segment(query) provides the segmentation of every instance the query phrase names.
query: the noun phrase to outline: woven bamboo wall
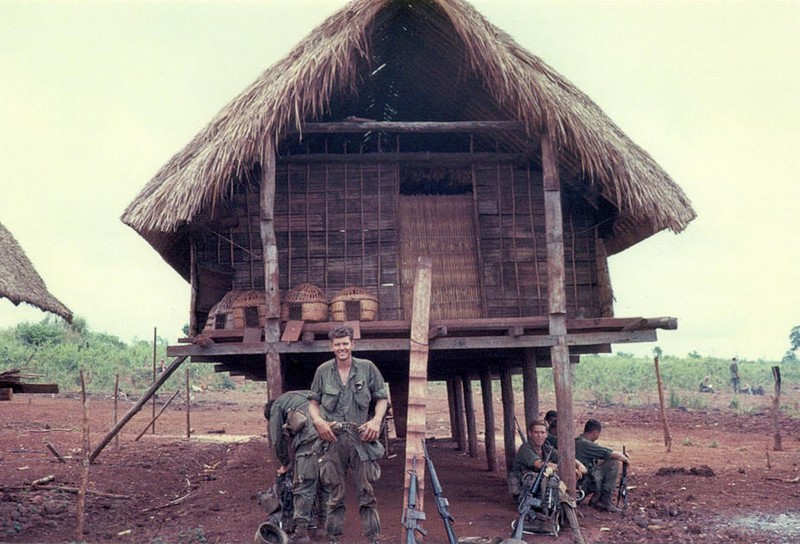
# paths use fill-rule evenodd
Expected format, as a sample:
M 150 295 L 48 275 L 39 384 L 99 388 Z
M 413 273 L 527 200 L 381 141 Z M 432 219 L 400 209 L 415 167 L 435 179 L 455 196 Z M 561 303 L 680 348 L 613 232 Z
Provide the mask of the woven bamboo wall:
M 457 318 L 547 315 L 547 262 L 541 173 L 503 163 L 473 165 L 471 169 L 473 195 L 458 195 L 459 204 L 442 204 L 450 197 L 418 195 L 400 197 L 400 173 L 396 163 L 286 163 L 278 165 L 276 178 L 275 225 L 279 256 L 280 288 L 282 292 L 304 282 L 320 286 L 329 298 L 345 287 L 362 287 L 379 297 L 379 320 L 401 319 L 410 314 L 409 293 L 401 292 L 404 268 L 400 258 L 424 247 L 439 258 L 437 300 L 433 300 L 432 317 Z M 196 239 L 197 260 L 201 266 L 230 273 L 232 289 L 262 289 L 264 284 L 259 215 L 259 190 L 256 184 L 239 184 L 224 215 L 226 227 L 208 225 Z M 595 211 L 582 197 L 563 192 L 565 264 L 569 316 L 591 317 L 613 315 L 613 299 L 605 254 L 597 237 Z M 423 212 L 432 217 L 421 229 L 406 221 L 401 241 L 400 222 L 401 199 L 420 202 L 438 200 L 440 204 L 423 205 Z M 463 236 L 469 226 L 476 240 L 472 248 L 465 248 Z M 477 275 L 469 276 L 467 269 L 474 267 Z
M 473 176 L 483 275 L 483 285 L 487 317 L 509 317 L 547 314 L 547 257 L 542 178 L 540 172 L 519 168 L 514 163 L 474 165 Z M 594 317 L 602 314 L 597 283 L 596 229 L 593 209 L 583 199 L 566 196 L 563 202 L 565 266 L 567 288 L 568 316 Z

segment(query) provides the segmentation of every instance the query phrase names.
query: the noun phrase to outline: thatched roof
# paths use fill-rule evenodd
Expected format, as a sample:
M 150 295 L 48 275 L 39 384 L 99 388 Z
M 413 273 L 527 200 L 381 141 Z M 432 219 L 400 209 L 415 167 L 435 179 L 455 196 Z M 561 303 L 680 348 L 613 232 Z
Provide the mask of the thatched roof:
M 232 184 L 263 162 L 265 155 L 306 122 L 333 120 L 364 113 L 366 87 L 384 86 L 397 96 L 405 85 L 406 109 L 438 99 L 438 108 L 406 114 L 405 120 L 515 120 L 524 123 L 530 148 L 534 149 L 544 126 L 558 139 L 561 175 L 579 178 L 596 189 L 618 211 L 608 251 L 615 253 L 661 230 L 682 231 L 696 215 L 683 191 L 653 159 L 629 138 L 588 97 L 539 58 L 525 50 L 463 0 L 354 0 L 315 29 L 284 58 L 268 69 L 228 105 L 153 177 L 124 213 L 121 220 L 143 235 L 173 266 L 185 272 L 186 244 L 180 228 L 224 199 Z M 386 104 L 397 120 L 403 115 L 402 106 Z M 370 96 L 370 105 L 380 93 Z
M 35 306 L 42 310 L 56 314 L 71 322 L 72 318 L 72 312 L 48 291 L 44 282 L 37 272 L 21 247 L 13 236 L 4 226 L 0 223 L 0 297 L 7 298 L 17 306 L 20 302 L 25 302 Z

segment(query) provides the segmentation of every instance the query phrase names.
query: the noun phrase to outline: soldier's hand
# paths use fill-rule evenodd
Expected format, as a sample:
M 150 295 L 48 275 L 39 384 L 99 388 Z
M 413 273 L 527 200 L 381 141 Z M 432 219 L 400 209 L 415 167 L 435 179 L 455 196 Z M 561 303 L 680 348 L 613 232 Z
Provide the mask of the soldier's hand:
M 362 441 L 367 442 L 373 441 L 377 439 L 380 433 L 380 422 L 377 422 L 373 419 L 359 426 L 359 434 Z
M 332 430 L 331 423 L 322 419 L 317 419 L 319 420 L 314 421 L 314 426 L 318 434 L 321 439 L 327 442 L 334 442 L 337 440 L 335 435 Z

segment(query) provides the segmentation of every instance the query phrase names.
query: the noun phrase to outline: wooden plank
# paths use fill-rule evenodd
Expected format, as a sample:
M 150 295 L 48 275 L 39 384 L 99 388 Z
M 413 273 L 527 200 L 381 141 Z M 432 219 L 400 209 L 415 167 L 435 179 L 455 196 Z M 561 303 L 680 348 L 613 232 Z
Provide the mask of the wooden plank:
M 525 130 L 524 124 L 518 121 L 453 121 L 449 122 L 441 121 L 390 121 L 355 120 L 347 121 L 308 123 L 301 126 L 294 134 L 327 133 L 364 133 L 368 132 L 411 133 L 494 132 L 505 131 L 512 131 L 521 132 Z
M 58 384 L 47 384 L 25 383 L 15 383 L 11 385 L 11 387 L 15 393 L 44 394 L 55 394 L 59 392 L 59 388 Z
M 288 320 L 285 326 L 283 333 L 281 337 L 281 342 L 295 342 L 299 340 L 302 332 L 303 328 L 305 322 L 301 320 Z
M 408 406 L 407 413 L 404 492 L 404 509 L 408 506 L 410 471 L 416 468 L 418 477 L 417 509 L 424 510 L 424 463 L 414 463 L 423 457 L 422 444 L 426 431 L 426 403 L 428 368 L 428 334 L 430 314 L 432 262 L 428 256 L 418 257 L 415 275 L 413 297 L 410 341 Z

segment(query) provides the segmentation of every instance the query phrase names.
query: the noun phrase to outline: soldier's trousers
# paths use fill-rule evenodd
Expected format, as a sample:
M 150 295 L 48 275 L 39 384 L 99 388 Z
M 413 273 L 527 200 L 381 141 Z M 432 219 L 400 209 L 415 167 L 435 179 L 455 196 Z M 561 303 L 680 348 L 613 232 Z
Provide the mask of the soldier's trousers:
M 364 534 L 371 540 L 380 536 L 381 527 L 372 483 L 380 478 L 380 467 L 375 460 L 362 460 L 359 456 L 355 443 L 360 439 L 348 431 L 337 436 L 337 441 L 329 444 L 328 449 L 322 458 L 320 466 L 320 477 L 324 487 L 329 494 L 326 525 L 327 535 L 337 537 L 343 533 L 345 510 L 345 481 L 348 470 L 352 471 L 359 507 L 359 514 Z
M 312 513 L 318 491 L 319 471 L 319 457 L 314 449 L 315 442 L 301 445 L 295 453 L 293 487 L 293 504 L 294 510 L 293 519 L 296 525 L 299 522 L 306 525 L 313 524 Z

